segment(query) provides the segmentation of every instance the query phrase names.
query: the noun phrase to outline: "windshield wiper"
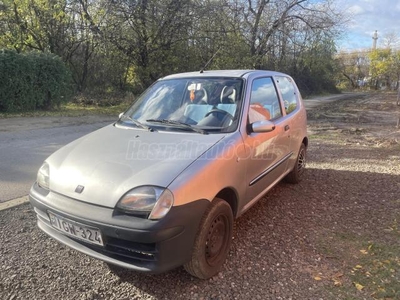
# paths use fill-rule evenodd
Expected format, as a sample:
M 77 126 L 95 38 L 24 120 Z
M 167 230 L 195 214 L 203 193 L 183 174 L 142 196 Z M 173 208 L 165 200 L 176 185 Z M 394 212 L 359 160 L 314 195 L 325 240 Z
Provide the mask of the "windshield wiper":
M 192 131 L 195 132 L 203 134 L 208 134 L 208 132 L 202 129 L 194 127 L 192 125 L 185 123 L 177 121 L 165 119 L 149 119 L 145 121 L 147 122 L 160 123 L 168 125 L 172 125 L 178 128 L 187 129 Z
M 138 121 L 139 120 L 134 119 L 127 115 L 123 114 L 120 119 L 124 118 L 125 119 L 129 120 L 130 121 L 138 127 L 144 129 L 151 131 L 154 130 L 148 126 L 145 125 Z

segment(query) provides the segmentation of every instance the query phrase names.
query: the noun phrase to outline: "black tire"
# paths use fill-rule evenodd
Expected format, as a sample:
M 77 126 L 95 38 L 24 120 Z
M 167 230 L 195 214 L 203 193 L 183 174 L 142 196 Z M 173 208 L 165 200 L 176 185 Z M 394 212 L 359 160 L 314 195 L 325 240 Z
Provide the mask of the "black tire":
M 297 156 L 296 163 L 292 171 L 286 176 L 285 180 L 290 183 L 296 184 L 300 182 L 302 180 L 306 165 L 306 146 L 302 143 Z
M 197 234 L 194 245 L 191 260 L 184 265 L 185 270 L 193 276 L 202 279 L 206 279 L 210 278 L 219 272 L 225 261 L 228 255 L 232 239 L 233 229 L 233 223 L 234 223 L 232 210 L 229 204 L 225 201 L 219 198 L 215 198 L 206 211 L 204 215 Z

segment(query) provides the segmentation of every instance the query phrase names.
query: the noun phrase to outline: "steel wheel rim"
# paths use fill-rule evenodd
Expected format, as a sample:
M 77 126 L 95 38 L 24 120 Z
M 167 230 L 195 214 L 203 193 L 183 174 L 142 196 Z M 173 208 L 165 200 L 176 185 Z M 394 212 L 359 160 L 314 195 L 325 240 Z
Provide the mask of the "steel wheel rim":
M 305 150 L 303 149 L 302 148 L 298 156 L 297 169 L 298 173 L 301 174 L 303 173 L 306 166 L 306 161 Z
M 229 221 L 227 216 L 221 214 L 215 218 L 212 222 L 211 226 L 209 228 L 207 238 L 206 240 L 205 255 L 206 260 L 209 265 L 215 265 L 219 260 L 221 256 L 224 252 L 226 247 L 228 236 Z

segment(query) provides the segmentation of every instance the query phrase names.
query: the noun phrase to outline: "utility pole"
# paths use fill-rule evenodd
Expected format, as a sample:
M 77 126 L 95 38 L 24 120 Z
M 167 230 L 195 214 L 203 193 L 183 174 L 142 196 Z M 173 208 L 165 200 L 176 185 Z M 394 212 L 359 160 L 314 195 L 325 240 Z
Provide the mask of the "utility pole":
M 373 45 L 372 50 L 376 50 L 377 45 L 378 35 L 377 30 L 375 30 L 375 32 L 372 38 L 373 40 Z

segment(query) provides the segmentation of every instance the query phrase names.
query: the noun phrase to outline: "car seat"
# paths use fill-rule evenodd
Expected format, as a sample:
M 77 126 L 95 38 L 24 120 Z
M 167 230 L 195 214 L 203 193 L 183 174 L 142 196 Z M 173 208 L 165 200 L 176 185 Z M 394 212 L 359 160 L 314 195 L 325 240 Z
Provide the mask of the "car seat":
M 222 90 L 220 98 L 220 102 L 224 104 L 232 104 L 236 102 L 236 90 L 234 87 L 230 86 L 225 86 Z

